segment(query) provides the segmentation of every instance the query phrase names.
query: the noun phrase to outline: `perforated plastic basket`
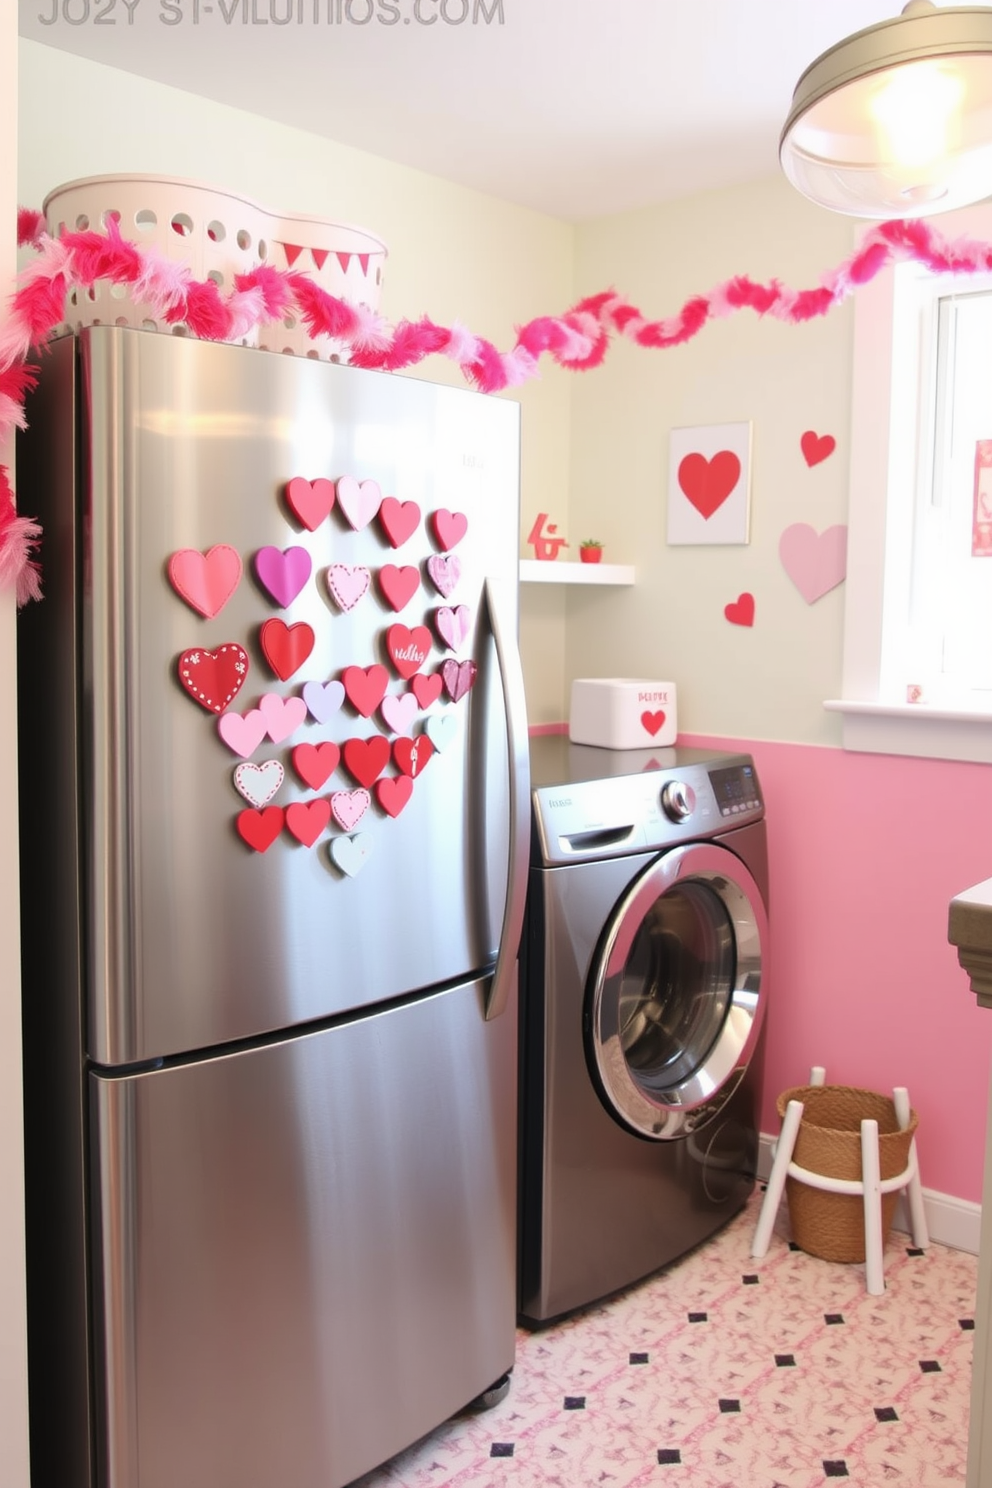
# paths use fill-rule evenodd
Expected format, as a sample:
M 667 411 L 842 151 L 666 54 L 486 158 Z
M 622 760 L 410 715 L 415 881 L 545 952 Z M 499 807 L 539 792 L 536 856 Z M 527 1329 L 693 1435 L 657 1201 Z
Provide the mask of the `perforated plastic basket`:
M 280 215 L 249 199 L 194 181 L 168 177 L 119 174 L 78 179 L 57 187 L 46 197 L 43 208 L 49 234 L 57 237 L 74 230 L 101 229 L 112 216 L 125 240 L 156 248 L 164 257 L 187 263 L 196 280 L 213 279 L 222 291 L 230 292 L 235 276 L 263 263 L 306 275 L 335 297 L 377 309 L 387 248 L 381 239 L 363 229 L 307 216 Z M 67 325 L 73 329 L 102 322 L 189 335 L 188 327 L 159 324 L 150 305 L 132 300 L 128 288 L 99 280 L 92 290 L 71 290 L 67 306 Z M 283 323 L 253 329 L 241 342 L 283 352 L 336 360 L 346 360 L 346 349 L 330 337 L 310 338 L 304 326 L 290 317 Z

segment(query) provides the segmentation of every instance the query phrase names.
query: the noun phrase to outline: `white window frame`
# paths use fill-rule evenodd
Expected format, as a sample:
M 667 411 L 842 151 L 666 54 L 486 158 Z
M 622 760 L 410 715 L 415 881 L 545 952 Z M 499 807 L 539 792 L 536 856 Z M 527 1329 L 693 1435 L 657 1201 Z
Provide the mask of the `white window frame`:
M 895 270 L 891 266 L 855 291 L 847 567 L 841 698 L 825 701 L 825 708 L 842 714 L 842 746 L 858 751 L 992 763 L 992 710 L 905 702 L 886 695 L 883 674 L 883 626 L 887 606 L 901 605 L 904 613 L 912 524 L 894 510 L 897 496 L 904 511 L 914 507 L 915 476 L 908 466 L 916 450 L 894 448 L 891 436 L 892 401 L 899 372 L 906 364 L 894 342 Z M 992 203 L 933 218 L 934 227 L 949 240 L 966 236 L 992 242 Z M 962 289 L 975 277 L 960 275 Z

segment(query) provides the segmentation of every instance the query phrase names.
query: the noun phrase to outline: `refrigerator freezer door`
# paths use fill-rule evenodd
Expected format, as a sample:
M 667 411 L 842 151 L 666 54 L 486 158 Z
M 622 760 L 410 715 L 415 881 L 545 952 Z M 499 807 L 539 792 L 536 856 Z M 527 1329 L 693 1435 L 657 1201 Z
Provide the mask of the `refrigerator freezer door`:
M 494 1023 L 484 1020 L 485 984 L 473 983 L 390 1010 L 252 1050 L 133 1076 L 91 1077 L 102 1272 L 102 1324 L 106 1391 L 101 1420 L 104 1488 L 339 1488 L 435 1427 L 512 1367 L 515 1329 L 515 1001 Z
M 81 334 L 84 431 L 82 606 L 86 832 L 90 938 L 88 1054 L 101 1066 L 134 1063 L 238 1041 L 480 974 L 495 962 L 508 894 L 508 776 L 512 765 L 503 684 L 482 590 L 488 577 L 515 593 L 518 546 L 519 408 L 510 402 L 396 376 L 126 329 L 94 326 Z M 271 730 L 243 757 L 221 737 L 220 721 L 179 683 L 179 657 L 243 646 L 249 671 L 224 716 L 255 714 L 264 697 L 302 709 L 313 688 L 331 688 L 286 738 Z M 412 794 L 395 816 L 378 780 L 360 781 L 342 758 L 329 780 L 315 787 L 299 774 L 296 745 L 375 740 L 380 751 L 424 734 L 434 748 L 425 768 L 401 778 L 410 761 L 393 754 L 381 771 Z M 264 853 L 239 837 L 238 814 L 257 809 L 239 794 L 234 774 L 241 764 L 284 778 L 272 805 L 324 812 L 337 796 L 347 819 L 331 819 L 311 847 L 285 827 Z M 245 569 L 229 600 L 209 619 L 195 610 L 167 578 L 173 554 L 233 547 Z M 290 481 L 346 478 L 352 483 L 310 530 L 287 494 Z M 374 667 L 387 677 L 386 703 L 367 714 L 339 687 L 349 669 Z M 265 622 L 314 633 L 311 653 L 292 671 L 264 641 Z M 395 625 L 430 641 L 427 659 L 411 677 L 404 646 L 389 637 Z M 363 523 L 364 482 L 398 505 Z M 290 578 L 310 573 L 297 597 Z M 428 680 L 437 696 L 413 695 Z M 397 610 L 411 577 L 416 591 Z

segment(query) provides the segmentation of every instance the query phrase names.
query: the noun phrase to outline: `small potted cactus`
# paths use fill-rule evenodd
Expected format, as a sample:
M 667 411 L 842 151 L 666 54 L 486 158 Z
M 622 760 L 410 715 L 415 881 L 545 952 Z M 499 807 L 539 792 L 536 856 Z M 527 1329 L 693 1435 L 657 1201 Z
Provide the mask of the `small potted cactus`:
M 602 560 L 603 545 L 600 541 L 590 539 L 581 542 L 579 551 L 580 561 L 584 563 L 598 563 Z

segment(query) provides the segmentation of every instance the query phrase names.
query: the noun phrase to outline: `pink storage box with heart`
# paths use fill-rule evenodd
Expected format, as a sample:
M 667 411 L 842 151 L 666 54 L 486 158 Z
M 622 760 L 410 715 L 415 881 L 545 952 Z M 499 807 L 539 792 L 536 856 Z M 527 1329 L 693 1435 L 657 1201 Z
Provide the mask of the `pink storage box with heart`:
M 569 737 L 572 742 L 616 749 L 638 749 L 674 745 L 677 735 L 677 690 L 674 682 L 626 678 L 574 679 L 571 690 Z

